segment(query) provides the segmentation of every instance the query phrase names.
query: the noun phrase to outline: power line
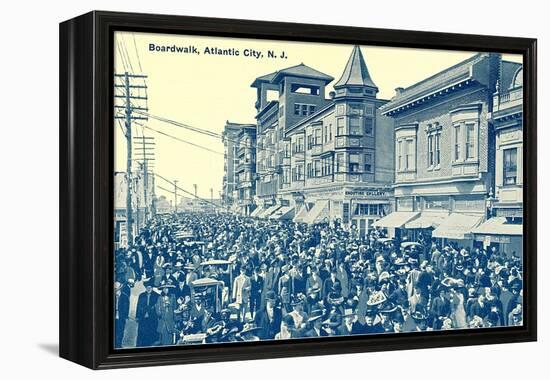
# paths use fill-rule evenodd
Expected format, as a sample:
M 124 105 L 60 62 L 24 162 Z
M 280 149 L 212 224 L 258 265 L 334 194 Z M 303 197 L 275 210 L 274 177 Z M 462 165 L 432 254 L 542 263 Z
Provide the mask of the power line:
M 144 72 L 143 71 L 139 55 L 136 42 L 135 35 L 133 32 L 132 35 L 135 51 L 138 62 L 139 67 L 140 71 L 140 72 Z
M 220 134 L 207 130 L 192 126 L 188 124 L 176 121 L 166 118 L 159 116 L 153 115 L 147 112 L 140 111 L 136 111 L 136 113 L 140 114 L 159 121 L 176 126 L 177 127 L 189 130 L 211 137 L 219 138 L 220 139 L 224 138 L 229 141 L 230 141 L 239 146 L 248 147 L 245 142 L 240 141 L 231 139 Z M 258 149 L 256 150 L 261 150 L 270 152 L 275 153 L 280 153 L 276 149 L 262 147 L 257 144 L 249 147 Z
M 183 192 L 192 196 L 193 197 L 203 201 L 207 203 L 211 204 L 216 207 L 223 208 L 223 206 L 214 203 L 209 201 L 208 200 L 196 195 L 193 193 L 182 188 L 178 186 L 172 181 L 169 180 L 161 175 L 157 173 L 153 173 L 157 176 L 172 185 L 177 189 L 182 191 Z
M 223 153 L 209 148 L 180 138 L 166 133 L 142 124 L 135 122 L 136 124 L 141 126 L 146 129 L 150 130 L 162 135 L 173 139 L 186 144 L 211 152 L 216 154 L 223 155 L 225 154 Z

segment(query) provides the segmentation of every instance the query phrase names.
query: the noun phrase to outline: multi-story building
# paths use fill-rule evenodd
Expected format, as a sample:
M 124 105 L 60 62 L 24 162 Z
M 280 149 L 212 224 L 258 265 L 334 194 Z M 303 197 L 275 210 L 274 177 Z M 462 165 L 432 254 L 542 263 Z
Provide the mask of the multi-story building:
M 259 206 L 252 216 L 268 216 L 277 209 L 285 206 L 285 215 L 279 212 L 280 217 L 291 217 L 294 210 L 290 205 L 288 200 L 280 196 L 280 190 L 288 188 L 290 184 L 291 163 L 290 140 L 284 137 L 287 127 L 307 117 L 329 103 L 325 95 L 325 86 L 335 79 L 304 64 L 300 64 L 256 78 L 251 86 L 257 89 L 256 115 L 258 132 L 257 195 L 256 201 Z
M 523 192 L 523 70 L 521 64 L 512 62 L 502 61 L 497 89 L 493 96 L 493 110 L 490 117 L 495 133 L 495 191 L 488 200 L 489 215 L 492 217 L 473 231 L 477 240 L 483 242 L 484 246 L 495 246 L 499 251 L 512 255 L 522 255 Z
M 229 208 L 233 206 L 235 202 L 234 193 L 236 190 L 236 179 L 235 170 L 238 163 L 237 152 L 237 145 L 236 143 L 238 134 L 240 133 L 242 124 L 232 123 L 227 121 L 222 134 L 222 141 L 224 145 L 224 173 L 222 187 L 222 198 L 223 206 Z
M 487 213 L 487 203 L 495 183 L 495 135 L 491 128 L 490 117 L 493 107 L 493 94 L 496 88 L 502 59 L 499 54 L 480 53 L 407 88 L 398 88 L 394 97 L 382 107 L 382 113 L 393 118 L 395 122 L 395 187 L 396 211 L 377 222 L 376 226 L 386 227 L 392 230 L 404 228 L 414 235 L 420 232 L 439 239 L 456 241 L 463 246 L 469 246 L 474 242 L 473 229 L 485 220 Z
M 241 124 L 239 132 L 236 137 L 236 157 L 237 157 L 235 170 L 236 184 L 234 194 L 234 199 L 236 199 L 237 211 L 243 215 L 250 215 L 255 208 L 254 199 L 256 192 L 256 125 L 252 124 Z
M 380 108 L 386 101 L 377 98 L 378 89 L 372 80 L 360 48 L 354 47 L 340 79 L 335 84 L 329 100 L 325 96 L 326 86 L 333 81 L 332 77 L 302 64 L 257 78 L 252 86 L 258 88 L 258 198 L 261 209 L 254 215 L 268 217 L 282 217 L 293 215 L 296 221 L 311 223 L 339 220 L 347 226 L 354 225 L 363 235 L 373 222 L 388 212 L 393 195 L 391 189 L 393 178 L 393 120 L 380 114 Z M 267 101 L 267 91 L 278 89 L 279 101 Z

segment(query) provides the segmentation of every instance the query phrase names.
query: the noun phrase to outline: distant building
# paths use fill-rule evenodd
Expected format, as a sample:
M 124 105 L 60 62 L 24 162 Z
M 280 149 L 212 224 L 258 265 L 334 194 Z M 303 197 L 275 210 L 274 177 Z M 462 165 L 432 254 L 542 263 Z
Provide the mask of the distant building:
M 355 226 L 361 234 L 365 234 L 371 224 L 391 210 L 393 171 L 393 120 L 381 115 L 379 109 L 386 101 L 377 98 L 378 89 L 373 82 L 360 49 L 354 47 L 341 77 L 334 86 L 335 91 L 328 100 L 325 96 L 325 88 L 335 78 L 302 64 L 259 77 L 251 85 L 258 90 L 256 104 L 258 129 L 257 198 L 258 208 L 252 216 L 278 218 L 292 218 L 296 221 L 310 223 L 338 220 L 348 226 Z M 269 92 L 277 92 L 278 100 L 268 100 Z
M 168 214 L 174 211 L 173 209 L 172 202 L 165 197 L 167 196 L 162 195 L 157 198 L 155 202 L 156 204 L 156 210 L 158 215 Z
M 222 134 L 222 141 L 224 145 L 224 173 L 222 187 L 222 198 L 223 206 L 230 208 L 235 203 L 234 194 L 236 190 L 236 179 L 235 170 L 238 163 L 237 150 L 237 137 L 241 128 L 241 124 L 232 123 L 227 121 Z
M 154 199 L 154 181 L 148 181 L 147 195 L 147 204 L 145 201 L 145 186 L 141 170 L 133 173 L 132 192 L 132 216 L 133 236 L 137 236 L 139 229 L 143 227 L 152 216 L 156 203 Z M 126 221 L 127 177 L 126 172 L 115 172 L 114 177 L 114 187 L 115 191 L 114 198 L 114 231 L 115 237 L 114 241 L 117 246 L 125 247 L 127 243 L 126 238 L 127 219 Z
M 256 192 L 256 126 L 252 124 L 243 124 L 237 137 L 237 156 L 238 162 L 235 169 L 236 181 L 236 196 L 238 212 L 244 215 L 250 215 L 255 208 L 254 199 Z

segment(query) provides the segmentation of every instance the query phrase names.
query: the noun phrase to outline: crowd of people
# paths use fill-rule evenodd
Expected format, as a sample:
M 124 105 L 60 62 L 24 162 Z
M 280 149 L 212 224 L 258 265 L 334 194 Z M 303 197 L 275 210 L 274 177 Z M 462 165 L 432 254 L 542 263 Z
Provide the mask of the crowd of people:
M 522 325 L 522 259 L 504 255 L 494 249 L 460 247 L 451 243 L 443 245 L 422 236 L 418 243 L 388 238 L 383 230 L 373 229 L 364 238 L 336 222 L 311 225 L 246 217 L 225 213 L 183 213 L 152 219 L 140 232 L 132 246 L 115 251 L 115 347 L 121 347 L 130 309 L 132 289 L 139 283 L 144 289 L 137 298 L 134 318 L 137 323 L 136 347 L 175 344 L 246 341 L 458 329 Z M 210 279 L 219 284 L 220 291 L 208 292 L 200 279 Z M 203 265 L 216 260 L 227 265 Z

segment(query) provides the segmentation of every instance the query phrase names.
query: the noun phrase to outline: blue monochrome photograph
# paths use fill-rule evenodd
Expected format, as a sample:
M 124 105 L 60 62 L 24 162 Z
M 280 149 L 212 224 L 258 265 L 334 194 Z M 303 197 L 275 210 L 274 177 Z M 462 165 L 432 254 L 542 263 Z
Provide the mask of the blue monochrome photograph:
M 349 335 L 446 333 L 450 330 L 512 328 L 523 325 L 523 56 L 505 53 L 446 50 L 118 31 L 114 32 L 113 104 L 114 108 L 113 249 L 112 345 L 116 349 L 287 340 L 327 339 Z

